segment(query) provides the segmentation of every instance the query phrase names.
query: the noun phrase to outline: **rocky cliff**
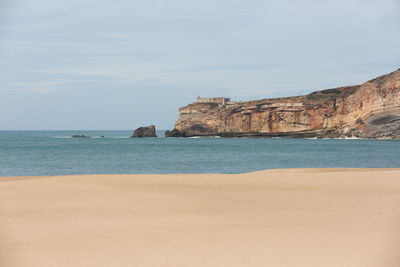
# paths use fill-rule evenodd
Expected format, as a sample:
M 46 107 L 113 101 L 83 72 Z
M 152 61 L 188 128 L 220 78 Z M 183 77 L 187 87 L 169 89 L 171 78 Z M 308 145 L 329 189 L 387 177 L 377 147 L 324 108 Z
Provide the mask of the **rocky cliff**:
M 179 109 L 179 116 L 172 131 L 165 132 L 167 137 L 213 136 L 232 137 L 256 136 L 283 137 L 350 137 L 373 138 L 400 138 L 400 69 L 391 73 L 366 82 L 361 85 L 336 88 L 314 92 L 304 96 L 272 99 L 267 99 L 245 102 L 227 103 L 193 103 Z

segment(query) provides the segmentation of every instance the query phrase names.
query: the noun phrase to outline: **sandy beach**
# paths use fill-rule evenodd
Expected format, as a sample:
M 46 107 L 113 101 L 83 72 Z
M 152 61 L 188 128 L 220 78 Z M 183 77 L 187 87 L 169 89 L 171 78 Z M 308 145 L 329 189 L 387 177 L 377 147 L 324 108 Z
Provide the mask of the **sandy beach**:
M 37 177 L 0 178 L 0 266 L 173 266 L 325 266 L 400 267 L 400 169 L 292 169 L 288 170 L 273 170 L 231 175 L 212 174 L 144 175 L 90 175 Z

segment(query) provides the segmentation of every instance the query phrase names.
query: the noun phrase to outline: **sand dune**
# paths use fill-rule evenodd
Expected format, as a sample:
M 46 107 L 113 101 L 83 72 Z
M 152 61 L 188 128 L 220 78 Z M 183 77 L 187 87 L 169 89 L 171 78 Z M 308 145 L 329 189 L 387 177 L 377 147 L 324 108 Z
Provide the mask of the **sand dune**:
M 187 175 L 91 175 L 38 177 L 0 178 L 0 266 L 246 266 L 325 266 L 400 267 L 400 169 L 289 169 L 230 175 L 211 174 Z

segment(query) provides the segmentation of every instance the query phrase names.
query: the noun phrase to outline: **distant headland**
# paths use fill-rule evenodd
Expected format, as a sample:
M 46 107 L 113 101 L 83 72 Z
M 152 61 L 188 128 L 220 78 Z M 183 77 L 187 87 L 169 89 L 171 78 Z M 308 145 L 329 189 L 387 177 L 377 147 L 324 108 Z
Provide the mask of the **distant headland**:
M 344 137 L 374 138 L 387 139 L 400 139 L 400 69 L 389 74 L 381 76 L 356 86 L 348 86 L 318 91 L 303 96 L 268 99 L 244 102 L 232 102 L 230 98 L 225 97 L 207 98 L 198 97 L 195 102 L 179 109 L 178 119 L 173 130 L 166 132 L 166 137 L 216 136 L 227 137 L 325 137 L 329 138 Z

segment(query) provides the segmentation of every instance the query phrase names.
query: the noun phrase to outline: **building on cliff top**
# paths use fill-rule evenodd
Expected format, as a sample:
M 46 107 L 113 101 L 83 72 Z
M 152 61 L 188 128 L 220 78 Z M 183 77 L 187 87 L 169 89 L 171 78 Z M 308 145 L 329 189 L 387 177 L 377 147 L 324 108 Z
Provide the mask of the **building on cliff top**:
M 225 105 L 226 104 L 231 102 L 231 98 L 222 97 L 206 98 L 201 98 L 199 95 L 196 99 L 196 102 L 199 103 L 216 103 Z

